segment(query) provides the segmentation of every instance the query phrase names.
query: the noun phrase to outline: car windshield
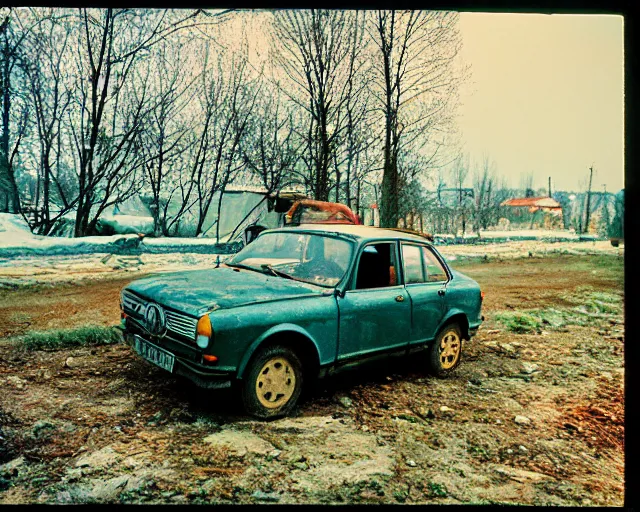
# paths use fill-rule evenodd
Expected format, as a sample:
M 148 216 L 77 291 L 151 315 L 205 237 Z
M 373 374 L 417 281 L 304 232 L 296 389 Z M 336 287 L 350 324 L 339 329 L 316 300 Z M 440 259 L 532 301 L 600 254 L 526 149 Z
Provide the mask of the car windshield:
M 334 287 L 341 281 L 347 270 L 353 250 L 353 244 L 349 241 L 329 236 L 295 232 L 263 233 L 226 263 L 230 266 L 247 267 L 262 272 L 327 287 Z

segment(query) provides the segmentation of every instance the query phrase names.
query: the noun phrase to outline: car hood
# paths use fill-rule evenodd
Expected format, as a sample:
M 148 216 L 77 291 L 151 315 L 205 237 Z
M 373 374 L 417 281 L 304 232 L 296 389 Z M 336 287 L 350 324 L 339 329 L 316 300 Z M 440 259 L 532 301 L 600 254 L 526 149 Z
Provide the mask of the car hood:
M 128 285 L 126 289 L 162 305 L 197 316 L 213 310 L 230 308 L 252 303 L 297 298 L 326 294 L 330 293 L 330 289 L 280 277 L 272 276 L 249 270 L 243 270 L 221 267 L 217 269 L 186 271 L 153 276 L 134 281 Z

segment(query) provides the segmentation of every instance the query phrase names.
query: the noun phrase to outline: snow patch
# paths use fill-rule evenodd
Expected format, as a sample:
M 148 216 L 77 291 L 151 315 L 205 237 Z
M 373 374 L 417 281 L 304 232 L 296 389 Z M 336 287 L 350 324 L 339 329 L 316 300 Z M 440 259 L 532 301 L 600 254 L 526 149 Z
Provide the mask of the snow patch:
M 21 239 L 33 236 L 27 223 L 21 216 L 14 214 L 0 213 L 0 242 L 10 238 L 15 239 Z
M 136 234 L 141 233 L 147 235 L 152 234 L 154 230 L 154 222 L 153 217 L 145 216 L 118 214 L 114 215 L 108 214 L 103 214 L 99 221 L 101 225 L 112 229 L 114 233 L 121 234 Z

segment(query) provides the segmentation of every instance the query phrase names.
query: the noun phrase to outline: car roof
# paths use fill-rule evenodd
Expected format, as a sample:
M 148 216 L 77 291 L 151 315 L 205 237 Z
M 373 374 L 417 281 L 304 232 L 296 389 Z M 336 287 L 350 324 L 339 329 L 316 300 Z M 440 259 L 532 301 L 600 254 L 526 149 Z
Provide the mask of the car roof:
M 390 238 L 423 243 L 431 245 L 428 239 L 424 237 L 405 232 L 371 226 L 359 225 L 342 225 L 334 224 L 330 225 L 314 224 L 302 224 L 298 226 L 285 227 L 268 230 L 273 232 L 277 231 L 286 232 L 290 231 L 305 232 L 314 232 L 330 234 L 340 234 L 359 241 L 364 241 Z

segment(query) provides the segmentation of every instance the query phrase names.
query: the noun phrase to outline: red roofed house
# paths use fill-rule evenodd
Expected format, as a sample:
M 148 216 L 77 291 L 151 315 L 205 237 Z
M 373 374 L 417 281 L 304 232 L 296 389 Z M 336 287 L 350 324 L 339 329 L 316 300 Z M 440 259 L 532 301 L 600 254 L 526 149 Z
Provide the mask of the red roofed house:
M 504 210 L 511 223 L 528 223 L 530 229 L 536 227 L 548 229 L 563 228 L 562 217 L 562 208 L 560 204 L 550 197 L 528 197 L 526 198 L 515 198 L 504 201 L 500 205 Z

